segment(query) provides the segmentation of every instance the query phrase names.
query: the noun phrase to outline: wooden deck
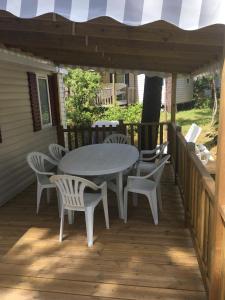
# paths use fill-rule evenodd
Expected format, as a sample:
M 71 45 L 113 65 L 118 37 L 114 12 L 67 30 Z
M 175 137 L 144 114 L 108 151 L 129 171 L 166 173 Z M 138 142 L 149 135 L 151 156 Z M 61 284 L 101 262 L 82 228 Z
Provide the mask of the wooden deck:
M 170 166 L 166 167 L 162 182 L 162 194 L 164 205 L 164 211 L 160 215 L 158 226 L 154 226 L 150 211 L 146 200 L 140 199 L 138 208 L 129 207 L 128 214 L 128 222 L 126 226 L 117 216 L 116 201 L 113 194 L 110 194 L 109 204 L 110 220 L 110 230 L 105 229 L 102 207 L 97 208 L 95 215 L 95 241 L 93 249 L 89 249 L 86 244 L 86 238 L 84 217 L 82 213 L 76 213 L 75 218 L 75 225 L 66 224 L 65 229 L 66 238 L 61 245 L 58 241 L 59 225 L 56 202 L 54 196 L 49 206 L 42 200 L 39 216 L 35 216 L 35 185 L 32 186 L 3 207 L 0 208 L 0 300 L 29 300 L 33 299 L 58 300 L 96 300 L 135 299 L 142 300 L 169 299 L 173 300 L 182 299 L 206 299 L 205 293 L 190 235 L 183 225 L 184 218 L 179 191 L 173 183 Z

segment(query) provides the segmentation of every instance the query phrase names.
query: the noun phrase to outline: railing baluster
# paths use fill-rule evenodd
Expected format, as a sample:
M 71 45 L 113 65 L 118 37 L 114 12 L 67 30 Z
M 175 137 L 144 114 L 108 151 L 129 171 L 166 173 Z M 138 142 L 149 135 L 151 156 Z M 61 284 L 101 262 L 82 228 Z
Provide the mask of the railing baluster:
M 134 126 L 132 123 L 130 126 L 130 131 L 131 141 L 131 145 L 134 145 Z
M 72 127 L 68 126 L 68 146 L 69 150 L 72 150 L 72 145 L 71 132 L 71 128 Z
M 92 127 L 90 127 L 92 126 L 88 127 L 88 143 L 91 144 L 92 144 L 93 140 L 92 131 Z
M 97 126 L 95 126 L 95 134 L 96 144 L 100 143 L 99 142 L 99 127 Z
M 142 127 L 141 129 L 142 125 L 140 124 L 138 124 L 138 147 L 139 151 L 143 150 L 141 148 L 141 131 Z
M 104 124 L 102 127 L 102 137 L 104 142 L 106 136 L 106 132 L 105 128 L 106 128 Z

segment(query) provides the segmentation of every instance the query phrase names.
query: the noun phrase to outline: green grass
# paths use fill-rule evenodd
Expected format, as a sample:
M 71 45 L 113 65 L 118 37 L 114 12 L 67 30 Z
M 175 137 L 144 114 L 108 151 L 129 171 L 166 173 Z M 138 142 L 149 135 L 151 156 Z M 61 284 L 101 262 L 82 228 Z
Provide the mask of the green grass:
M 213 156 L 216 156 L 216 147 L 212 139 L 213 138 L 209 136 L 209 134 L 212 130 L 211 125 L 210 127 L 212 112 L 212 110 L 208 108 L 203 108 L 205 109 L 195 109 L 184 111 L 177 112 L 176 117 L 176 123 L 182 127 L 182 133 L 185 135 L 190 127 L 192 123 L 195 123 L 202 128 L 201 134 L 200 135 L 197 141 L 197 143 L 205 144 L 207 147 L 211 152 Z
M 211 117 L 212 113 L 211 109 L 193 109 L 191 110 L 177 112 L 176 117 L 176 121 L 178 125 L 182 126 L 182 129 L 183 133 L 186 133 L 190 127 L 192 123 L 195 123 L 202 128 L 202 135 L 210 130 Z

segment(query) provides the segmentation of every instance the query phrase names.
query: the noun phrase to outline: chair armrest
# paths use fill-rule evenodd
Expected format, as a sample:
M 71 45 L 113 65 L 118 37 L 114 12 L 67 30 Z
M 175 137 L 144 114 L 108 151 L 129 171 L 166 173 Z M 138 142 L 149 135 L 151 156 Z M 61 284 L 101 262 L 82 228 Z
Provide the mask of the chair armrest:
M 107 182 L 105 180 L 101 185 L 97 186 L 100 190 L 101 189 L 107 188 Z
M 151 154 L 155 153 L 158 149 L 159 148 L 156 148 L 152 150 L 141 150 L 140 152 L 140 156 L 141 154 L 144 155 Z
M 37 174 L 51 176 L 56 174 L 53 172 L 45 172 L 37 171 L 36 169 L 36 172 Z
M 144 176 L 128 176 L 127 180 L 131 179 L 132 180 L 143 179 L 147 179 L 151 177 L 155 174 L 158 169 L 158 167 L 156 167 L 153 171 L 148 174 Z
M 85 179 L 83 177 L 82 180 L 86 186 L 96 191 L 100 189 L 102 189 L 107 188 L 107 184 L 106 181 L 105 181 L 99 185 L 97 185 L 93 182 Z
M 140 153 L 140 160 L 149 161 L 155 160 L 160 154 L 160 148 L 158 145 L 155 149 L 151 150 L 141 150 Z M 146 158 L 143 156 L 147 155 L 151 155 L 152 154 L 156 154 L 152 157 L 148 157 Z M 159 151 L 158 153 L 156 152 Z

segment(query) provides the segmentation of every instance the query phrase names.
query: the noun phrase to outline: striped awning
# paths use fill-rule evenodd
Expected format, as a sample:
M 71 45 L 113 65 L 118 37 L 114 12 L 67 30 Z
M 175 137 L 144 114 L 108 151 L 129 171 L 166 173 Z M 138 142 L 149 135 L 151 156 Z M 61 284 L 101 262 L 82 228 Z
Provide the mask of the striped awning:
M 163 20 L 175 25 L 183 29 L 189 30 L 193 30 L 210 25 L 217 24 L 225 24 L 225 0 L 0 0 L 0 9 L 9 12 L 18 17 L 23 18 L 33 18 L 48 13 L 55 13 L 75 22 L 84 22 L 98 17 L 107 16 L 127 25 L 138 26 L 160 20 Z

